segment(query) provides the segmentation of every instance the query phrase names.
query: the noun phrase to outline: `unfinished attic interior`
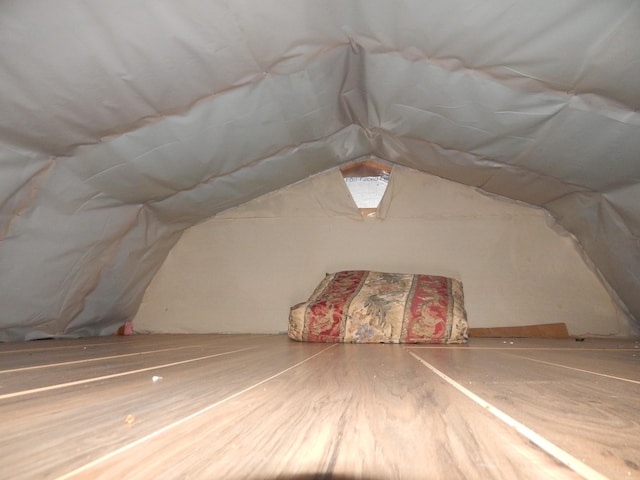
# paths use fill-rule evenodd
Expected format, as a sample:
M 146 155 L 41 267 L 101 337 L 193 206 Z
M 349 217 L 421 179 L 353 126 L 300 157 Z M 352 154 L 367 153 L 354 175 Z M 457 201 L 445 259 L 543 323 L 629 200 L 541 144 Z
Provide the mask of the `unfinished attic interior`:
M 3 478 L 447 479 L 640 478 L 640 125 L 640 3 L 631 0 L 491 1 L 156 1 L 8 0 L 0 3 L 0 445 Z

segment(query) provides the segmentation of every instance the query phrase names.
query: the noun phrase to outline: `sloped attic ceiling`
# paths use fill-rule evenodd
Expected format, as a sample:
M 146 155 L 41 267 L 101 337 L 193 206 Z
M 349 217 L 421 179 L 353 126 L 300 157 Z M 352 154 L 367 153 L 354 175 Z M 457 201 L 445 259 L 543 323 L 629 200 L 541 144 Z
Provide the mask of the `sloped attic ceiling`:
M 0 3 L 0 340 L 14 340 L 50 336 L 106 334 L 133 317 L 149 281 L 185 228 L 262 194 L 367 154 L 547 209 L 578 241 L 635 318 L 640 319 L 640 4 L 633 0 L 538 2 L 496 0 L 336 1 L 150 1 L 8 0 Z

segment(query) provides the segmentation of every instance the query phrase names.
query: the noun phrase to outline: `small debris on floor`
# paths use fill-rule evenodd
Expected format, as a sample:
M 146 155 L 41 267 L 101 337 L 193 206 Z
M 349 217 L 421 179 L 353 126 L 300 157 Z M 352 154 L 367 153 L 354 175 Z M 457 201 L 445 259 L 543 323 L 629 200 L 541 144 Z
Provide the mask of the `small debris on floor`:
M 157 382 L 163 379 L 163 377 L 161 376 L 152 376 L 152 382 L 156 383 Z
M 134 416 L 130 414 L 126 416 L 124 422 L 126 424 L 132 424 L 136 421 L 135 416 Z

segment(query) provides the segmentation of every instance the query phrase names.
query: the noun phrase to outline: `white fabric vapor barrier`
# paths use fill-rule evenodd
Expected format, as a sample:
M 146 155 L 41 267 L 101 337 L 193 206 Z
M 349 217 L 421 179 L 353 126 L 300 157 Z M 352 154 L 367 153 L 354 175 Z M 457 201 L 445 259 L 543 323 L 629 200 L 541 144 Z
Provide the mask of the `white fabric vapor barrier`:
M 317 2 L 305 0 L 145 2 L 81 0 L 0 2 L 0 340 L 109 333 L 136 313 L 146 287 L 184 230 L 227 209 L 367 154 L 547 209 L 575 238 L 636 321 L 640 318 L 640 161 L 640 2 L 622 0 L 531 3 L 491 0 L 479 7 L 474 0 Z

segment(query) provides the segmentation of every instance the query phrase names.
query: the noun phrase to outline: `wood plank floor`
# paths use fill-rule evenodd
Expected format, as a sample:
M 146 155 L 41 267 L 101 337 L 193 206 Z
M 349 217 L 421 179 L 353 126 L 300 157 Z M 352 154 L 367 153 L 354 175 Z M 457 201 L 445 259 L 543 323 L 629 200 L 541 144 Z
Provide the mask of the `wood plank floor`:
M 0 478 L 150 478 L 259 479 L 362 478 L 367 479 L 640 478 L 640 342 L 628 340 L 473 339 L 465 346 L 299 344 L 279 335 L 138 335 L 74 340 L 54 340 L 0 345 Z

